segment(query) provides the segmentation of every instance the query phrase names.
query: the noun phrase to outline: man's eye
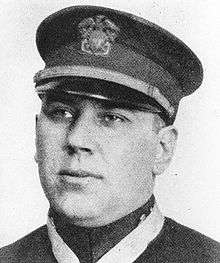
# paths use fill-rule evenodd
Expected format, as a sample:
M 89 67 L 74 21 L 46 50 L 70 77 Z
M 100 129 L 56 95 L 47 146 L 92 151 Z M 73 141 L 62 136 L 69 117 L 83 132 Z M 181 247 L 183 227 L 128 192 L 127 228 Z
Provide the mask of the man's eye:
M 112 121 L 116 122 L 120 122 L 123 121 L 122 118 L 119 117 L 115 115 L 111 115 L 109 114 L 104 116 L 104 120 L 108 122 L 114 122 Z
M 63 121 L 68 120 L 73 118 L 73 116 L 71 112 L 69 110 L 61 108 L 55 108 L 53 109 L 49 109 L 46 113 L 47 116 L 51 119 L 55 121 Z
M 99 116 L 99 117 L 103 124 L 104 123 L 106 126 L 118 124 L 125 122 L 127 119 L 123 116 L 111 113 L 107 113 L 105 114 L 101 114 L 101 116 Z

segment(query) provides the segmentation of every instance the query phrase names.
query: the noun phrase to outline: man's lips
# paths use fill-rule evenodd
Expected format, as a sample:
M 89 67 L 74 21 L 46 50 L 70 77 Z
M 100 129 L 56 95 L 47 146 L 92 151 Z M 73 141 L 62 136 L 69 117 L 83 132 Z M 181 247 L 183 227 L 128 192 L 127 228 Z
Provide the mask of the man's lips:
M 103 179 L 103 176 L 99 174 L 95 173 L 88 172 L 83 170 L 76 170 L 66 169 L 62 169 L 61 171 L 60 169 L 59 175 L 63 176 L 67 176 L 79 178 L 85 178 L 90 177 L 98 179 Z

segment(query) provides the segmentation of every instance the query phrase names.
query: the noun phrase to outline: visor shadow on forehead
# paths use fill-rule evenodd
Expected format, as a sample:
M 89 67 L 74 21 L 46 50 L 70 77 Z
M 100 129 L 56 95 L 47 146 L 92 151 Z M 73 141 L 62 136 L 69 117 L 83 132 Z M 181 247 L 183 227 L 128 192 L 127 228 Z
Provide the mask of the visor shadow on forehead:
M 81 77 L 59 77 L 50 79 L 39 82 L 36 86 L 46 87 L 37 92 L 41 99 L 46 96 L 48 98 L 68 98 L 71 94 L 76 100 L 77 97 L 92 98 L 101 101 L 105 101 L 112 105 L 112 106 L 126 108 L 132 110 L 148 111 L 152 113 L 157 113 L 165 122 L 167 125 L 170 122 L 169 117 L 166 111 L 157 101 L 143 93 L 139 91 L 123 85 L 116 83 L 108 81 L 98 79 Z

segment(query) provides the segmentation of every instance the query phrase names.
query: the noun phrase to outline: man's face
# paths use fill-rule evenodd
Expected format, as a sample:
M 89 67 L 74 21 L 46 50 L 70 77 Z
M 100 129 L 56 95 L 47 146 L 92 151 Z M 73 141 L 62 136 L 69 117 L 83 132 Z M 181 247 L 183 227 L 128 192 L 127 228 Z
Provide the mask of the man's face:
M 42 108 L 37 120 L 36 135 L 37 157 L 40 177 L 43 188 L 52 208 L 67 218 L 80 225 L 95 226 L 107 224 L 129 213 L 144 204 L 152 194 L 154 182 L 152 172 L 158 145 L 159 143 L 157 134 L 154 129 L 154 118 L 152 113 L 122 107 L 108 101 L 104 101 L 78 96 L 52 93 L 43 99 Z

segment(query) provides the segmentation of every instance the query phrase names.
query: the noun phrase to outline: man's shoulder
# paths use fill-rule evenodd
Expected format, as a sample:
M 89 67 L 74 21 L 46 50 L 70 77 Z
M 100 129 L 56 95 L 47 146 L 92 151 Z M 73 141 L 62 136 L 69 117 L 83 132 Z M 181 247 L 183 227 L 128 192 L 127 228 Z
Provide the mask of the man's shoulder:
M 52 258 L 52 254 L 50 242 L 48 236 L 47 229 L 46 225 L 44 225 L 24 237 L 13 243 L 0 249 L 0 262 L 3 263 L 14 263 L 23 262 L 21 263 L 28 262 L 55 262 L 51 260 Z M 43 259 L 44 261 L 41 260 Z
M 153 240 L 146 250 L 143 255 L 146 259 L 146 256 L 152 258 L 151 262 L 177 262 L 200 263 L 215 263 L 220 262 L 220 244 L 212 239 L 190 228 L 178 223 L 173 220 L 169 218 L 165 218 L 164 225 L 158 237 Z
M 169 230 L 169 235 L 172 240 L 173 244 L 175 244 L 179 247 L 185 247 L 194 251 L 205 252 L 205 251 L 209 253 L 218 252 L 219 257 L 220 255 L 220 243 L 204 235 L 199 232 L 181 224 L 169 218 L 166 218 L 165 225 L 165 229 L 167 226 L 167 230 Z

